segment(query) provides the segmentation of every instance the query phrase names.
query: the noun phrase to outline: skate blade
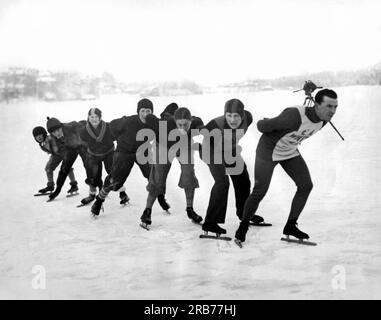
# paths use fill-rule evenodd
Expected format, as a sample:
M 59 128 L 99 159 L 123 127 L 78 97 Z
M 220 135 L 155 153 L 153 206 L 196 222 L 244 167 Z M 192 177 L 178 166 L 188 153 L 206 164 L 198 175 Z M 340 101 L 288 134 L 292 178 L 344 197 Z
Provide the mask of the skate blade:
M 95 220 L 99 219 L 99 215 L 98 215 L 91 213 L 90 216 L 93 220 Z
M 291 243 L 301 244 L 303 245 L 316 246 L 317 244 L 317 243 L 306 240 L 300 239 L 295 238 L 295 239 L 288 237 L 282 237 L 281 240 L 284 241 Z
M 270 223 L 263 222 L 259 223 L 249 222 L 250 227 L 251 226 L 266 227 L 272 226 L 272 224 Z
M 236 239 L 234 241 L 240 249 L 241 248 L 244 247 L 242 246 L 242 242 L 240 240 Z
M 49 193 L 38 193 L 34 194 L 35 197 L 42 196 L 47 196 L 51 194 L 51 192 L 47 192 Z
M 66 195 L 67 198 L 72 197 L 80 194 L 77 192 L 73 192 L 75 193 L 70 193 Z
M 200 235 L 199 238 L 204 239 L 211 239 L 218 240 L 231 241 L 232 239 L 232 238 L 225 236 L 218 235 L 214 236 L 213 235 L 203 234 L 204 235 Z
M 78 208 L 86 206 L 90 204 L 90 203 L 86 204 L 80 204 L 76 206 Z
M 139 224 L 142 228 L 148 231 L 150 230 L 149 225 L 145 223 L 144 224 L 143 222 Z

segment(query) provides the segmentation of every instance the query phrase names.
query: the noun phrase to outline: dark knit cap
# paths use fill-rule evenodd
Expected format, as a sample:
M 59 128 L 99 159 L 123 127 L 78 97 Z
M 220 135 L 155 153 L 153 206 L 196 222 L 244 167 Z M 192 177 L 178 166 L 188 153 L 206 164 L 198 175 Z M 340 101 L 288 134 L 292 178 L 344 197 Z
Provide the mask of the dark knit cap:
M 138 102 L 137 107 L 137 111 L 139 114 L 140 109 L 151 109 L 152 113 L 153 111 L 153 104 L 149 99 L 143 98 L 145 99 L 142 99 Z
M 47 117 L 47 124 L 46 126 L 49 133 L 51 133 L 57 129 L 63 126 L 61 122 L 57 119 L 55 118 L 51 118 Z
M 96 114 L 100 119 L 102 116 L 102 111 L 100 109 L 96 108 L 91 108 L 88 112 L 88 116 Z
M 192 118 L 190 110 L 186 108 L 182 107 L 176 110 L 174 114 L 174 119 L 177 120 L 183 120 L 181 119 L 191 120 Z
M 170 103 L 159 116 L 163 119 L 168 119 L 174 116 L 175 111 L 179 108 L 177 104 L 175 103 Z
M 37 137 L 39 135 L 43 135 L 43 137 L 45 140 L 47 136 L 47 132 L 44 127 L 40 126 L 38 126 L 34 128 L 32 132 L 34 137 Z
M 241 117 L 242 119 L 244 116 L 244 104 L 238 99 L 230 99 L 232 100 L 228 100 L 225 104 L 225 115 L 227 112 L 232 113 L 238 113 Z

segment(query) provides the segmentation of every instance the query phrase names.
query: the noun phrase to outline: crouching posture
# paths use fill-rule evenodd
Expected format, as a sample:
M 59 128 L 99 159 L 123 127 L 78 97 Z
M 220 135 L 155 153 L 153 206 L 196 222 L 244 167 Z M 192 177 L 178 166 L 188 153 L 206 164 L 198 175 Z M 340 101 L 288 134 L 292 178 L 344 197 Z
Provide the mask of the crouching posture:
M 291 235 L 301 240 L 309 238 L 309 235 L 303 232 L 297 228 L 297 221 L 306 203 L 313 186 L 308 168 L 298 149 L 299 144 L 304 140 L 310 137 L 324 127 L 327 122 L 331 120 L 336 111 L 338 103 L 336 93 L 330 89 L 325 89 L 318 92 L 315 97 L 315 103 L 314 107 L 299 106 L 287 108 L 277 117 L 258 121 L 257 126 L 258 130 L 263 133 L 258 143 L 256 152 L 255 169 L 255 185 L 253 191 L 246 201 L 243 214 L 242 221 L 235 235 L 237 244 L 245 241 L 245 237 L 248 230 L 249 221 L 256 212 L 259 204 L 266 194 L 270 184 L 274 169 L 279 163 L 296 185 L 297 189 L 292 202 L 287 222 L 283 230 L 284 235 L 289 236 Z
M 63 158 L 62 164 L 58 176 L 56 184 L 56 189 L 49 195 L 49 199 L 52 200 L 58 196 L 71 169 L 79 154 L 81 158 L 86 171 L 87 176 L 89 176 L 86 165 L 86 145 L 80 138 L 80 130 L 85 125 L 85 121 L 65 123 L 61 123 L 57 118 L 48 118 L 47 125 L 48 132 L 55 138 L 59 150 L 62 150 Z M 78 186 L 76 181 L 71 183 L 71 188 L 67 193 L 74 193 L 78 191 Z
M 114 153 L 111 172 L 106 178 L 102 189 L 96 197 L 96 201 L 92 205 L 91 211 L 94 216 L 98 216 L 102 207 L 102 205 L 109 192 L 119 190 L 124 184 L 131 172 L 133 165 L 136 163 L 139 167 L 144 177 L 148 180 L 150 172 L 150 163 L 141 163 L 137 161 L 137 153 L 139 146 L 145 142 L 143 141 L 137 141 L 136 136 L 140 130 L 150 128 L 146 123 L 146 117 L 153 112 L 153 103 L 148 99 L 141 99 L 137 105 L 137 115 L 127 116 L 117 119 L 111 121 L 109 126 L 112 134 L 117 142 L 117 147 Z M 164 194 L 160 195 L 162 201 L 161 203 L 166 210 L 169 206 L 165 203 Z
M 55 170 L 63 160 L 63 154 L 59 154 L 58 146 L 55 140 L 52 136 L 48 134 L 44 127 L 38 126 L 33 129 L 33 135 L 35 140 L 39 145 L 42 151 L 43 151 L 50 155 L 45 167 L 45 170 L 47 178 L 47 186 L 39 190 L 39 194 L 47 194 L 53 191 L 55 186 L 54 177 L 54 172 Z M 71 185 L 78 185 L 74 175 L 73 168 L 70 168 L 69 173 L 69 177 Z
M 81 139 L 87 144 L 87 164 L 89 176 L 87 180 L 90 187 L 89 196 L 81 200 L 81 204 L 85 205 L 91 202 L 95 199 L 97 186 L 101 190 L 103 185 L 102 176 L 102 162 L 108 175 L 111 173 L 114 151 L 114 138 L 111 132 L 109 123 L 104 122 L 102 119 L 102 113 L 100 109 L 96 108 L 91 108 L 88 113 L 88 119 L 85 127 L 81 130 L 80 135 Z M 120 203 L 125 204 L 129 199 L 125 191 L 124 185 L 120 190 Z
M 142 223 L 141 226 L 147 229 L 152 222 L 151 217 L 152 207 L 158 195 L 165 193 L 167 177 L 175 157 L 179 161 L 181 169 L 180 179 L 178 185 L 180 188 L 184 189 L 186 201 L 186 210 L 188 218 L 196 223 L 200 223 L 203 219 L 193 210 L 193 205 L 195 190 L 199 185 L 194 169 L 194 151 L 192 148 L 193 129 L 199 129 L 203 124 L 201 119 L 197 117 L 193 117 L 187 108 L 178 108 L 177 104 L 172 103 L 162 112 L 160 120 L 152 114 L 147 116 L 146 120 L 148 125 L 154 130 L 156 141 L 156 146 L 154 154 L 155 163 L 151 167 L 149 182 L 147 186 L 148 195 L 147 200 L 146 207 L 141 218 Z

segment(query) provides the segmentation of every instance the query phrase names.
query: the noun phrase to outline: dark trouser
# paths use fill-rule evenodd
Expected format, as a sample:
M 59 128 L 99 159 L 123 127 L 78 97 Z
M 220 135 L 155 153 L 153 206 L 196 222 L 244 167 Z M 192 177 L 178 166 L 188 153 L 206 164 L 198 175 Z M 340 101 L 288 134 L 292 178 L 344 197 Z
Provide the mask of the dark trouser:
M 45 171 L 47 176 L 48 184 L 48 185 L 53 186 L 54 186 L 54 178 L 53 174 L 55 170 L 63 160 L 64 159 L 60 156 L 53 154 L 49 156 L 49 159 L 47 163 L 46 162 Z M 73 168 L 70 168 L 68 175 L 71 182 L 75 182 L 75 176 L 73 170 Z
M 269 187 L 275 166 L 279 163 L 282 167 L 295 183 L 297 187 L 297 190 L 292 202 L 289 219 L 297 219 L 302 211 L 305 205 L 313 186 L 308 168 L 302 156 L 298 156 L 287 160 L 277 161 L 265 160 L 257 156 L 255 163 L 255 185 L 252 192 L 246 201 L 242 221 L 248 222 L 253 217 L 257 210 L 259 204 L 266 194 Z
M 112 172 L 113 156 L 114 152 L 110 152 L 110 153 L 102 157 L 96 157 L 89 154 L 88 155 L 87 163 L 88 171 L 89 176 L 88 177 L 86 182 L 92 187 L 94 188 L 99 187 L 101 188 L 103 184 L 102 181 L 102 162 L 108 175 Z
M 70 171 L 74 163 L 78 156 L 78 154 L 81 158 L 86 171 L 87 176 L 88 178 L 89 174 L 86 163 L 87 163 L 87 155 L 86 150 L 83 146 L 79 148 L 75 149 L 68 149 L 66 150 L 64 155 L 63 160 L 58 176 L 56 184 L 56 188 L 55 193 L 59 194 Z
M 226 168 L 224 164 L 208 164 L 209 168 L 215 182 L 212 188 L 205 220 L 206 223 L 224 223 L 226 215 L 228 198 L 229 184 L 229 179 L 226 173 Z M 250 193 L 250 180 L 246 165 L 245 163 L 242 173 L 238 175 L 230 175 L 235 192 L 236 208 L 236 214 L 240 219 L 242 216 L 245 202 Z
M 111 173 L 106 177 L 105 182 L 99 196 L 103 199 L 107 196 L 110 191 L 116 191 L 122 187 L 129 175 L 135 162 L 138 165 L 143 175 L 147 179 L 149 179 L 150 169 L 150 163 L 139 164 L 136 159 L 136 154 L 132 153 L 114 152 L 112 168 Z
M 171 161 L 165 164 L 161 164 L 157 163 L 152 165 L 149 178 L 149 182 L 147 186 L 147 191 L 151 194 L 156 196 L 166 193 L 166 183 L 167 177 L 171 167 Z M 199 187 L 198 181 L 195 175 L 194 164 L 183 164 L 179 161 L 181 168 L 181 174 L 178 186 L 183 189 L 194 189 Z

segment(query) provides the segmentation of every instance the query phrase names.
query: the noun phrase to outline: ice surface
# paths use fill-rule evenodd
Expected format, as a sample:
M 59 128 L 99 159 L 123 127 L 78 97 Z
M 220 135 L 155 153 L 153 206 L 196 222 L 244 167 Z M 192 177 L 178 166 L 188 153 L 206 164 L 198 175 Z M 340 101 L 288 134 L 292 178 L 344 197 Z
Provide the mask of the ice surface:
M 34 193 L 46 184 L 44 169 L 48 156 L 40 151 L 31 134 L 33 126 L 45 125 L 46 116 L 54 116 L 64 122 L 85 119 L 89 107 L 97 106 L 101 108 L 106 121 L 125 115 L 135 114 L 138 97 L 126 95 L 104 97 L 98 101 L 80 101 L 53 103 L 26 101 L 0 105 L 1 184 L 0 261 L 0 298 L 43 299 L 264 299 L 381 299 L 381 260 L 380 211 L 381 153 L 378 143 L 381 136 L 381 87 L 356 87 L 335 88 L 339 95 L 339 107 L 333 122 L 347 140 L 343 143 L 328 124 L 323 130 L 303 143 L 300 149 L 309 167 L 315 185 L 298 225 L 311 236 L 311 240 L 318 243 L 317 247 L 300 246 L 279 241 L 296 186 L 279 166 L 275 171 L 270 190 L 257 212 L 274 225 L 267 229 L 251 227 L 242 250 L 232 242 L 199 239 L 200 227 L 190 222 L 186 216 L 183 191 L 177 187 L 180 166 L 175 162 L 168 177 L 167 196 L 173 214 L 167 215 L 155 203 L 151 232 L 139 227 L 139 218 L 144 208 L 146 196 L 145 180 L 136 166 L 126 183 L 127 192 L 131 199 L 130 205 L 120 206 L 117 193 L 112 193 L 105 203 L 105 210 L 97 221 L 89 217 L 89 207 L 75 208 L 81 198 L 87 195 L 84 172 L 80 159 L 75 164 L 75 173 L 80 183 L 80 196 L 65 199 L 65 191 L 70 188 L 67 180 L 62 194 L 53 202 L 47 204 L 44 197 L 33 197 Z M 254 120 L 277 115 L 285 107 L 301 103 L 304 98 L 302 93 L 294 94 L 288 90 L 252 93 L 214 94 L 194 96 L 152 98 L 158 115 L 169 102 L 175 101 L 181 106 L 189 107 L 194 115 L 202 116 L 204 123 L 223 113 L 224 101 L 234 97 L 240 98 L 253 114 Z M 196 191 L 195 210 L 204 217 L 213 180 L 205 164 L 197 162 L 196 171 L 201 187 Z M 241 142 L 252 183 L 255 148 L 260 135 L 254 124 Z M 233 236 L 238 224 L 235 209 L 233 191 L 231 187 L 226 225 L 228 236 Z M 31 272 L 37 264 L 46 269 L 46 290 L 33 290 L 32 281 L 36 275 Z M 345 290 L 337 289 L 332 284 L 337 266 L 345 271 Z

